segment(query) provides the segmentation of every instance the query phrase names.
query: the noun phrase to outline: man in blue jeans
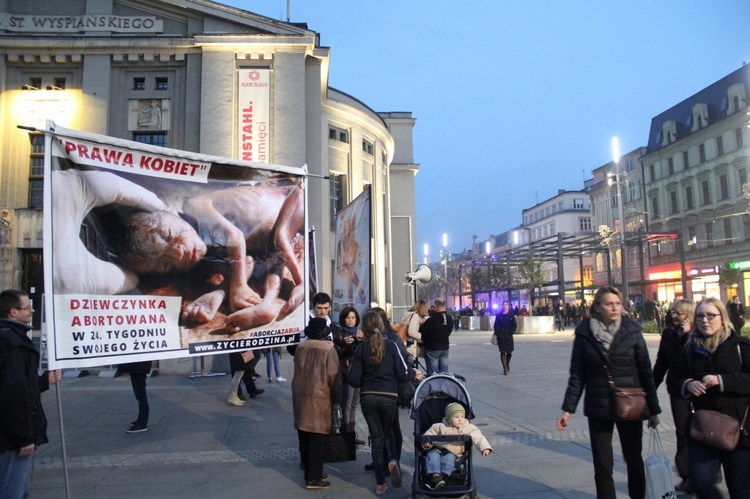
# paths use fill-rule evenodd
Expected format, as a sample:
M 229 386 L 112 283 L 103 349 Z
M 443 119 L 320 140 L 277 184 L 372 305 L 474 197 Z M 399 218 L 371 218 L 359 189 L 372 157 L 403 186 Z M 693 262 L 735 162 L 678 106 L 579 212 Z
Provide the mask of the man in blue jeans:
M 433 312 L 427 320 L 421 325 L 419 330 L 422 336 L 422 343 L 425 354 L 426 370 L 428 376 L 436 373 L 449 371 L 448 363 L 449 337 L 453 329 L 453 320 L 451 316 L 446 313 L 446 302 L 439 298 L 434 301 L 433 308 Z
M 28 474 L 33 454 L 38 446 L 48 442 L 46 432 L 47 424 L 42 405 L 40 394 L 61 379 L 61 371 L 49 371 L 39 375 L 37 371 L 39 364 L 39 353 L 28 335 L 34 310 L 26 292 L 19 290 L 5 290 L 0 293 L 0 408 L 0 492 L 0 498 L 26 498 L 28 489 Z

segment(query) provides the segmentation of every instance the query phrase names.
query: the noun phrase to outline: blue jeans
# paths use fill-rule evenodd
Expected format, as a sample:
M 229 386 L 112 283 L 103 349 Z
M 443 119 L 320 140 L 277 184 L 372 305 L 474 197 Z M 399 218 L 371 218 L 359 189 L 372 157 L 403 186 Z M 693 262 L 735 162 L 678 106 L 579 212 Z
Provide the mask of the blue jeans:
M 447 476 L 450 476 L 455 467 L 456 456 L 450 452 L 445 452 L 442 456 L 440 451 L 436 449 L 432 449 L 427 452 L 426 461 L 426 473 L 429 474 L 441 473 Z
M 716 486 L 716 478 L 719 472 L 719 468 L 723 465 L 724 475 L 727 488 L 732 499 L 750 499 L 750 451 L 750 447 L 744 446 L 739 446 L 733 451 L 727 452 L 689 439 L 689 470 L 690 484 L 698 497 L 703 498 L 724 498 Z
M 448 361 L 448 355 L 449 349 L 443 350 L 425 350 L 425 357 L 427 376 L 437 373 L 449 372 Z
M 371 453 L 375 468 L 376 484 L 385 484 L 385 459 L 386 451 L 384 447 L 388 446 L 387 455 L 395 457 L 396 453 L 393 447 L 394 443 L 392 439 L 386 438 L 392 428 L 397 409 L 397 402 L 395 398 L 379 395 L 366 394 L 360 396 L 360 404 L 362 412 L 368 426 L 371 442 Z
M 265 354 L 266 355 L 266 359 L 267 375 L 270 380 L 272 378 L 271 374 L 272 362 L 276 377 L 281 377 L 280 360 L 280 352 L 273 350 Z
M 29 468 L 31 463 L 31 456 L 20 457 L 17 449 L 0 453 L 0 499 L 15 499 L 26 498 L 28 495 L 28 485 L 27 481 Z
M 612 442 L 614 426 L 617 427 L 624 459 L 627 467 L 628 488 L 629 498 L 644 498 L 646 493 L 645 469 L 642 457 L 642 441 L 643 425 L 642 421 L 617 421 L 589 418 L 588 422 L 595 475 L 595 482 L 598 499 L 617 499 L 613 475 L 614 462 Z

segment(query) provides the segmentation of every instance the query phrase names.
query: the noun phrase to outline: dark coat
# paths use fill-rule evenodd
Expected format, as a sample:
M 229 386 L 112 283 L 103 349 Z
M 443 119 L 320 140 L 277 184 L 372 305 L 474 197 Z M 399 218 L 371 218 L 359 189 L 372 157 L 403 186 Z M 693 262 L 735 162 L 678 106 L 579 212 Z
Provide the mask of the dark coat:
M 349 372 L 349 384 L 353 387 L 361 389 L 360 395 L 375 394 L 389 396 L 396 398 L 398 394 L 398 383 L 405 382 L 413 379 L 416 373 L 414 369 L 408 366 L 406 360 L 403 356 L 396 341 L 384 339 L 384 349 L 382 361 L 378 365 L 370 363 L 370 341 L 366 340 L 356 349 Z
M 716 350 L 712 355 L 706 356 L 702 355 L 689 345 L 686 355 L 681 358 L 675 369 L 675 376 L 670 379 L 668 386 L 671 397 L 691 398 L 695 408 L 714 410 L 731 416 L 741 421 L 750 400 L 750 340 L 733 333 Z M 720 385 L 710 389 L 701 397 L 692 397 L 683 389 L 689 380 L 700 380 L 707 374 L 720 375 Z M 740 445 L 750 446 L 750 437 L 746 428 L 740 440 Z M 738 343 L 740 347 L 738 354 Z
M 33 444 L 37 446 L 48 442 L 46 433 L 47 423 L 41 400 L 41 393 L 49 388 L 47 372 L 40 376 L 37 372 L 39 364 L 39 353 L 33 343 L 27 336 L 30 327 L 16 321 L 0 319 L 0 408 L 0 452 L 15 450 Z
M 675 328 L 666 328 L 662 334 L 656 360 L 653 369 L 653 373 L 655 384 L 657 388 L 664 380 L 665 374 L 668 377 L 667 386 L 669 385 L 669 380 L 674 376 L 674 368 L 681 356 L 685 355 L 685 345 L 691 333 L 684 333 L 681 326 Z
M 329 434 L 331 430 L 331 405 L 341 403 L 341 380 L 339 360 L 338 355 L 332 341 L 309 339 L 298 345 L 294 357 L 294 376 L 292 382 L 292 398 L 295 428 L 306 432 L 322 434 Z
M 613 420 L 613 397 L 604 363 L 609 366 L 616 386 L 623 388 L 642 387 L 646 393 L 647 405 L 651 416 L 661 413 L 646 343 L 643 337 L 641 326 L 629 317 L 623 316 L 620 329 L 614 336 L 609 352 L 605 352 L 601 342 L 594 337 L 590 325 L 591 318 L 584 319 L 576 328 L 570 367 L 570 374 L 567 388 L 562 406 L 563 411 L 574 413 L 585 388 L 584 415 L 590 418 Z
M 493 328 L 494 332 L 493 334 L 497 337 L 498 343 L 498 349 L 502 352 L 512 352 L 514 349 L 514 344 L 513 335 L 517 329 L 517 324 L 516 319 L 512 311 L 509 311 L 508 314 L 503 314 L 502 312 L 496 315 Z
M 420 326 L 419 330 L 422 335 L 422 344 L 424 349 L 432 351 L 437 350 L 449 350 L 449 337 L 453 329 L 453 318 L 444 311 L 434 313 Z

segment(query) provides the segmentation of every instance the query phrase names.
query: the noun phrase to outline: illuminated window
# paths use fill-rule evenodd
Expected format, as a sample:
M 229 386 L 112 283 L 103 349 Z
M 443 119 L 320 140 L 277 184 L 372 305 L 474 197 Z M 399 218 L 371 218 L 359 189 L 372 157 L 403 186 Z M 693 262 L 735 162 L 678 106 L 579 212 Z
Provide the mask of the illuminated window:
M 30 144 L 31 144 L 30 151 L 29 188 L 28 206 L 31 208 L 42 208 L 43 204 L 43 193 L 44 185 L 43 181 L 44 167 L 44 134 L 29 134 Z
M 139 132 L 133 134 L 133 140 L 141 143 L 163 147 L 167 146 L 167 132 Z

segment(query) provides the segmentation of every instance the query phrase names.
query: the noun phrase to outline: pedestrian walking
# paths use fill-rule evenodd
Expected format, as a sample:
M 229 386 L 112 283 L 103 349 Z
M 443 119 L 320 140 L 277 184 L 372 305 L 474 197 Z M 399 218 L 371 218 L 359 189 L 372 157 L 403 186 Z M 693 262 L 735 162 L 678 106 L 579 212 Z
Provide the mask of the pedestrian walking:
M 503 374 L 508 375 L 510 371 L 510 362 L 514 348 L 514 341 L 513 336 L 517 329 L 517 323 L 514 315 L 510 308 L 509 302 L 505 301 L 502 306 L 502 311 L 497 314 L 494 323 L 494 334 L 497 339 L 497 344 L 500 354 L 501 362 L 503 369 Z

